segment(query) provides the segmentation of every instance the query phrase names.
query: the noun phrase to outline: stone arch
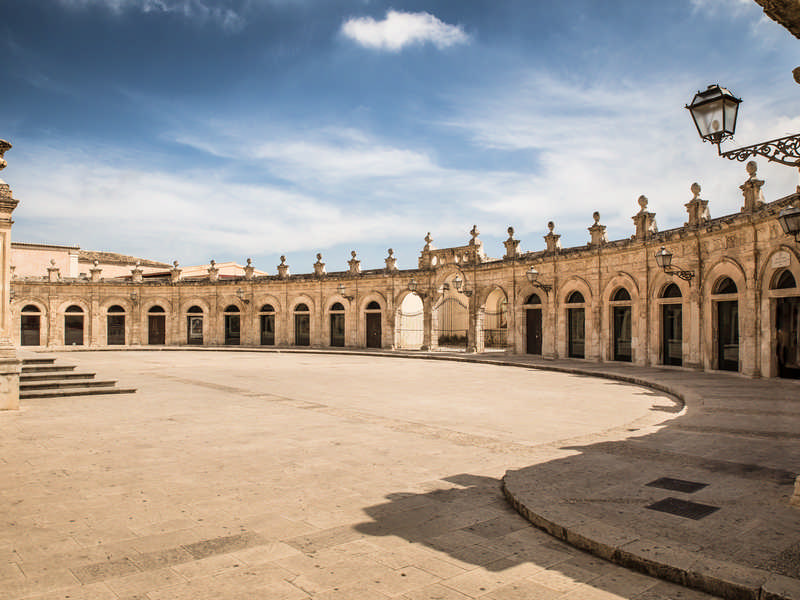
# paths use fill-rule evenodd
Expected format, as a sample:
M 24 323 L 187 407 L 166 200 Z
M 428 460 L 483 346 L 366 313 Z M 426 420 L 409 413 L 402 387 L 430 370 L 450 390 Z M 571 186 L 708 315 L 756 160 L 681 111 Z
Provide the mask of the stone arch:
M 773 283 L 774 276 L 780 271 L 787 268 L 792 274 L 800 286 L 800 252 L 786 245 L 781 245 L 765 256 L 758 272 L 758 280 L 761 284 L 762 290 L 770 290 Z M 789 266 L 774 267 L 771 265 L 773 257 L 779 253 L 789 253 Z
M 208 302 L 199 297 L 193 297 L 190 299 L 182 300 L 180 306 L 180 314 L 185 315 L 190 307 L 195 306 L 195 305 L 203 309 L 203 314 L 207 316 L 210 315 L 211 310 L 210 306 Z
M 558 330 L 565 332 L 557 340 L 559 355 L 567 357 L 572 356 L 579 358 L 593 358 L 597 353 L 599 339 L 597 327 L 593 322 L 594 295 L 588 282 L 580 276 L 572 276 L 561 285 L 557 295 L 556 326 Z M 576 328 L 574 341 L 572 333 L 574 326 L 570 318 L 579 318 L 579 313 L 571 313 L 572 309 L 583 309 L 584 326 L 582 332 L 582 343 L 580 333 Z M 584 299 L 584 303 L 574 304 L 568 304 L 567 300 L 573 292 L 580 292 Z M 582 354 L 577 350 L 583 345 Z
M 210 304 L 200 297 L 195 296 L 188 299 L 181 301 L 180 312 L 176 317 L 179 322 L 178 329 L 178 338 L 184 343 L 199 343 L 190 339 L 189 324 L 190 320 L 188 312 L 191 307 L 196 306 L 202 309 L 202 345 L 208 345 L 211 341 L 211 334 L 213 326 L 212 320 L 213 316 Z M 192 314 L 193 317 L 200 316 L 199 314 Z
M 726 276 L 731 278 L 737 287 L 738 293 L 743 293 L 747 288 L 748 279 L 745 270 L 737 260 L 729 257 L 724 257 L 709 268 L 704 276 L 703 289 L 703 295 L 707 297 L 712 294 L 718 282 L 721 278 Z
M 308 346 L 320 345 L 319 332 L 319 317 L 325 318 L 327 312 L 323 311 L 320 316 L 317 314 L 316 305 L 312 298 L 307 294 L 301 293 L 291 299 L 288 305 L 287 317 L 288 321 L 288 340 L 290 345 L 297 345 L 298 338 L 296 329 L 297 319 L 295 318 L 296 308 L 301 304 L 305 304 L 308 309 Z
M 21 298 L 15 299 L 10 306 L 12 323 L 12 340 L 15 345 L 21 345 L 22 341 L 22 311 L 26 306 L 31 305 L 35 307 L 39 310 L 39 343 L 35 345 L 43 346 L 47 344 L 49 333 L 50 317 L 46 301 L 38 297 L 25 296 Z
M 557 302 L 559 306 L 566 304 L 567 297 L 574 291 L 580 291 L 584 297 L 587 308 L 593 303 L 593 296 L 590 285 L 584 278 L 573 275 L 562 283 L 559 287 L 557 295 Z
M 147 297 L 141 301 L 142 313 L 146 315 L 154 306 L 161 306 L 164 310 L 166 315 L 170 315 L 173 307 L 172 302 L 165 297 L 161 296 Z
M 380 311 L 380 347 L 391 347 L 393 343 L 392 334 L 394 321 L 393 316 L 390 312 L 388 302 L 386 296 L 378 290 L 371 290 L 365 294 L 359 300 L 357 317 L 358 321 L 357 336 L 357 345 L 366 347 L 368 344 L 367 310 L 373 310 L 368 308 L 371 302 L 375 302 L 379 305 Z M 373 312 L 370 314 L 377 314 Z
M 704 358 L 706 369 L 734 368 L 727 366 L 729 357 L 734 354 L 728 348 L 736 348 L 736 360 L 738 372 L 749 371 L 754 367 L 756 358 L 749 345 L 754 343 L 756 332 L 755 319 L 745 319 L 748 312 L 748 279 L 744 270 L 739 262 L 726 256 L 709 268 L 704 280 L 702 290 L 702 301 L 704 312 L 709 317 L 703 320 L 703 336 L 707 341 L 708 350 Z M 736 300 L 736 317 L 728 327 L 721 326 L 720 321 L 724 324 L 728 321 L 722 318 L 720 311 L 731 305 L 718 303 L 726 302 Z M 714 294 L 719 282 L 727 277 L 731 279 L 738 289 L 735 294 Z M 723 339 L 729 337 L 733 339 L 729 344 L 726 341 L 722 351 Z
M 796 346 L 797 332 L 793 330 L 796 325 L 796 316 L 800 299 L 800 253 L 785 245 L 780 245 L 765 257 L 759 275 L 761 297 L 760 306 L 759 354 L 761 375 L 769 377 L 795 377 L 798 370 L 793 359 L 799 353 Z M 778 280 L 784 272 L 789 272 L 794 279 L 795 288 L 776 288 Z M 773 258 L 779 253 L 788 254 L 788 262 L 780 259 L 779 266 L 772 266 Z
M 258 313 L 265 304 L 270 304 L 274 308 L 276 315 L 283 312 L 282 302 L 274 294 L 268 293 L 258 293 L 254 295 L 252 302 L 254 306 L 254 312 Z
M 114 306 L 119 306 L 124 309 L 124 313 L 118 313 L 118 315 L 124 315 L 124 343 L 129 346 L 132 340 L 132 335 L 134 324 L 134 305 L 130 298 L 119 295 L 113 295 L 103 299 L 99 305 L 99 311 L 98 318 L 96 322 L 98 326 L 97 337 L 97 342 L 101 345 L 107 345 L 114 342 L 109 341 L 109 309 Z
M 66 318 L 67 310 L 73 305 L 81 308 L 83 316 L 82 339 L 82 345 L 88 345 L 93 342 L 94 334 L 92 327 L 95 317 L 87 300 L 79 297 L 71 297 L 62 301 L 59 305 L 54 316 L 56 324 L 54 334 L 60 337 L 60 339 L 54 339 L 55 345 L 66 345 Z
M 638 282 L 629 272 L 619 271 L 604 286 L 601 296 L 602 305 L 600 313 L 600 323 L 601 359 L 606 360 L 627 360 L 632 362 L 641 363 L 646 350 L 640 343 L 642 337 L 641 333 L 646 326 L 642 316 Z M 630 296 L 630 300 L 616 301 L 615 297 L 620 289 L 625 289 Z M 630 358 L 624 358 L 628 345 Z M 628 305 L 630 309 L 627 315 L 625 309 Z M 615 313 L 619 322 L 615 321 Z

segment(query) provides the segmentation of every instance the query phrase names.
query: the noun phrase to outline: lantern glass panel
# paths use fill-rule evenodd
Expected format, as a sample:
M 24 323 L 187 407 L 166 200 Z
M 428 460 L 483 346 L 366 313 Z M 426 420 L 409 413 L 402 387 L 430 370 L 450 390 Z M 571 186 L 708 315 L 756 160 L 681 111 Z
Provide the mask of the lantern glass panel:
M 672 254 L 662 247 L 660 251 L 655 254 L 656 262 L 660 269 L 668 268 L 671 264 Z
M 732 136 L 735 131 L 738 109 L 738 102 L 730 98 L 726 98 L 724 102 L 724 123 L 725 133 Z
M 784 234 L 793 235 L 800 233 L 800 208 L 788 207 L 782 210 L 781 210 L 778 216 L 778 220 L 783 230 Z
M 724 130 L 724 117 L 723 102 L 721 98 L 701 105 L 692 107 L 691 112 L 699 133 L 703 139 L 709 139 L 713 141 L 717 138 L 720 137 Z

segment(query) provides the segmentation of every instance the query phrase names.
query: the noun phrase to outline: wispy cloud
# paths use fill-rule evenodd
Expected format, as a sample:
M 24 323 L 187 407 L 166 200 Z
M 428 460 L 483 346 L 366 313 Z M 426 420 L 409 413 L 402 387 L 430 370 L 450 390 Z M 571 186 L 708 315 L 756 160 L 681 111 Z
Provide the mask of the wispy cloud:
M 146 13 L 153 13 L 174 14 L 200 24 L 212 23 L 229 32 L 238 32 L 246 25 L 243 15 L 227 2 L 211 2 L 207 0 L 57 0 L 60 4 L 72 8 L 85 8 L 89 6 L 101 6 L 118 15 L 129 10 L 134 10 Z
M 350 18 L 342 24 L 341 31 L 344 36 L 367 48 L 393 52 L 397 52 L 410 45 L 430 43 L 440 49 L 468 42 L 469 37 L 462 27 L 445 23 L 429 13 L 425 12 L 412 13 L 389 10 L 384 20 L 378 21 L 370 17 L 358 17 Z

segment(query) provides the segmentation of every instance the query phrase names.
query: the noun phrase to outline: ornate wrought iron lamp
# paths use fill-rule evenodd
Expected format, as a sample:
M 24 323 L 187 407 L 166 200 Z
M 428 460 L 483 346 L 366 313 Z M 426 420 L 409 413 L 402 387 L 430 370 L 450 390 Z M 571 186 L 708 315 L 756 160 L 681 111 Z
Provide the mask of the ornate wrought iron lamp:
M 671 265 L 673 254 L 667 250 L 663 245 L 660 250 L 655 255 L 657 265 L 666 273 L 670 275 L 676 275 L 682 279 L 690 283 L 694 276 L 694 272 L 689 270 L 684 270 Z
M 349 301 L 353 300 L 354 296 L 346 294 L 346 289 L 343 283 L 340 283 L 337 287 L 337 291 L 339 295 L 345 298 Z
M 539 273 L 533 265 L 526 273 L 526 277 L 531 284 L 535 287 L 543 290 L 547 295 L 552 290 L 552 286 L 548 284 L 543 284 L 538 281 Z
M 783 231 L 787 235 L 793 235 L 796 241 L 800 243 L 800 208 L 792 207 L 791 206 L 785 208 L 780 211 L 777 217 Z
M 457 274 L 453 280 L 453 284 L 458 292 L 462 293 L 468 297 L 472 296 L 473 292 L 472 290 L 466 289 L 464 287 L 464 281 Z
M 243 289 L 239 288 L 236 292 L 237 297 L 245 304 L 249 304 L 250 300 L 249 299 L 245 297 L 245 293 Z
M 685 106 L 690 112 L 700 137 L 717 145 L 719 156 L 742 162 L 753 156 L 763 156 L 769 160 L 790 166 L 800 167 L 800 135 L 794 135 L 776 139 L 728 151 L 723 153 L 720 148 L 721 142 L 734 135 L 740 99 L 736 97 L 727 89 L 715 84 L 710 86 L 704 91 L 698 91 L 690 104 Z

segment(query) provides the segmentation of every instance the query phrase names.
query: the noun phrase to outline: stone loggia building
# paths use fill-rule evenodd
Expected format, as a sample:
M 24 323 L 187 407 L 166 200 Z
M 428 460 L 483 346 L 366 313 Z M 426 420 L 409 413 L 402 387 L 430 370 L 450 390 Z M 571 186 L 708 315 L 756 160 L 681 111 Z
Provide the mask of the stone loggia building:
M 184 277 L 179 266 L 149 274 L 136 265 L 128 277 L 105 278 L 99 265 L 80 278 L 64 277 L 55 265 L 43 277 L 15 277 L 12 283 L 12 329 L 16 344 L 56 349 L 65 346 L 221 346 L 330 347 L 482 351 L 491 350 L 601 361 L 627 361 L 641 365 L 662 365 L 705 370 L 733 370 L 752 377 L 800 377 L 800 244 L 783 233 L 776 217 L 782 208 L 798 203 L 800 192 L 765 204 L 753 162 L 741 188 L 745 199 L 740 213 L 710 219 L 707 201 L 700 198 L 700 186 L 694 183 L 685 226 L 660 232 L 643 196 L 639 199 L 640 210 L 633 216 L 634 236 L 610 242 L 596 212 L 587 245 L 562 249 L 551 222 L 543 250 L 522 253 L 510 227 L 503 259 L 487 258 L 476 226 L 467 245 L 437 250 L 429 233 L 416 270 L 398 270 L 391 249 L 382 269 L 362 270 L 354 251 L 347 271 L 327 273 L 320 254 L 311 274 L 293 275 L 283 256 L 276 275 L 259 275 L 249 261 L 242 276 L 222 276 L 213 262 L 201 276 Z M 672 255 L 683 277 L 660 269 L 654 257 L 663 245 Z

